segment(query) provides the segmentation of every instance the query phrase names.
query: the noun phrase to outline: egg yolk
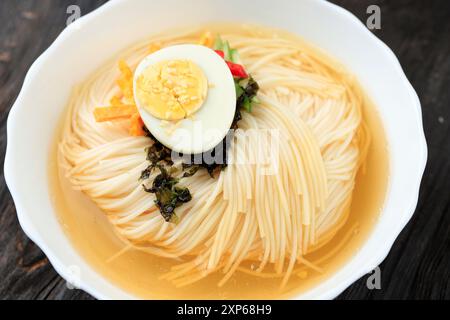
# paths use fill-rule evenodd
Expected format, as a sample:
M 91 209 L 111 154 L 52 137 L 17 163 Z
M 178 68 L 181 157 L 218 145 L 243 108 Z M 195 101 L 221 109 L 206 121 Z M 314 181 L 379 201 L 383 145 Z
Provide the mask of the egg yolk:
M 136 94 L 142 107 L 153 116 L 159 119 L 171 121 L 176 120 L 180 120 L 196 112 L 202 105 L 206 98 L 208 87 L 207 78 L 199 67 L 191 61 L 187 60 L 169 60 L 157 63 L 146 68 L 138 77 L 136 81 Z

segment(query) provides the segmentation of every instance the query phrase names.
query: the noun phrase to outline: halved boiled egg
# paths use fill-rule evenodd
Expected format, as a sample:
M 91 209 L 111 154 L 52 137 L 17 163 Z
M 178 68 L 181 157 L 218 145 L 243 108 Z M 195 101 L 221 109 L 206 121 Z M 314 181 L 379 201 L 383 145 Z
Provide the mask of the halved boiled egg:
M 138 66 L 134 75 L 134 97 L 140 114 L 146 126 L 155 138 L 164 145 L 175 151 L 187 154 L 198 154 L 212 149 L 220 143 L 228 133 L 234 117 L 236 106 L 236 93 L 233 77 L 226 63 L 219 55 L 209 48 L 199 45 L 186 44 L 167 47 L 153 53 L 142 60 Z M 167 122 L 174 126 L 175 130 L 168 130 Z

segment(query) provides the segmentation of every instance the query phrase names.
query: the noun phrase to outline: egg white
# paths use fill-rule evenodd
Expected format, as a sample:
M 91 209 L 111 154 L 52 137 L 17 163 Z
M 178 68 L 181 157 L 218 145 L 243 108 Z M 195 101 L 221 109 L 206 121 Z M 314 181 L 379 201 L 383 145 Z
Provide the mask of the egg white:
M 204 46 L 188 44 L 184 44 L 164 48 L 149 55 L 140 62 L 134 74 L 134 94 L 138 110 L 146 126 L 157 140 L 174 151 L 186 154 L 198 154 L 212 149 L 220 143 L 228 133 L 234 117 L 236 106 L 236 95 L 233 77 L 225 61 L 214 51 Z M 162 125 L 161 120 L 152 116 L 145 108 L 141 107 L 136 94 L 136 81 L 139 76 L 147 67 L 162 61 L 175 60 L 189 60 L 200 66 L 208 81 L 208 92 L 202 107 L 191 117 L 182 120 L 176 125 L 176 129 L 172 132 Z

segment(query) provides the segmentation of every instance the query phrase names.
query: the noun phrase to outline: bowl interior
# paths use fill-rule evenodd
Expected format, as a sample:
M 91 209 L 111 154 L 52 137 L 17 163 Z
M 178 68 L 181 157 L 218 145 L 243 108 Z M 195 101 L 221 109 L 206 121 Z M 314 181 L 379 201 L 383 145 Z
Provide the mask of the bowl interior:
M 80 287 L 99 298 L 133 298 L 129 294 L 111 284 L 100 276 L 80 258 L 66 238 L 53 210 L 49 193 L 47 171 L 54 134 L 73 86 L 81 81 L 104 62 L 129 45 L 145 38 L 150 34 L 180 26 L 194 25 L 211 22 L 235 22 L 254 23 L 284 29 L 296 34 L 324 49 L 343 63 L 358 77 L 360 82 L 377 107 L 383 122 L 389 144 L 390 164 L 390 185 L 383 213 L 366 244 L 342 269 L 329 279 L 297 298 L 333 298 L 359 277 L 371 270 L 384 259 L 397 235 L 411 216 L 416 205 L 418 190 L 426 159 L 426 146 L 423 134 L 419 102 L 414 91 L 404 75 L 397 60 L 390 50 L 370 33 L 355 17 L 343 9 L 322 1 L 262 0 L 257 2 L 233 0 L 226 1 L 196 0 L 192 1 L 170 0 L 163 1 L 131 0 L 113 1 L 69 26 L 46 52 L 37 60 L 28 73 L 21 92 L 10 114 L 8 122 L 8 144 L 5 171 L 7 182 L 16 204 L 20 222 L 26 233 L 43 249 L 58 272 L 69 280 L 80 275 L 73 265 L 81 269 Z

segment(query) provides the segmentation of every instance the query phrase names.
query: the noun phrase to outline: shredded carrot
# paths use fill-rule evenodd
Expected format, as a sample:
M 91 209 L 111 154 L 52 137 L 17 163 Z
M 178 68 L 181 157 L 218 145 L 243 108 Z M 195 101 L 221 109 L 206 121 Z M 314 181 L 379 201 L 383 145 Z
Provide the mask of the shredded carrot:
M 199 44 L 208 47 L 212 47 L 213 43 L 213 37 L 211 32 L 209 31 L 207 31 L 203 33 L 199 41 Z
M 148 48 L 147 54 L 151 54 L 161 49 L 161 44 L 159 43 L 152 43 Z
M 131 125 L 129 131 L 130 135 L 135 136 L 141 136 L 145 135 L 145 132 L 143 130 L 144 123 L 143 123 L 142 119 L 138 113 L 136 113 L 131 116 Z
M 143 128 L 144 124 L 139 114 L 135 105 L 129 103 L 134 103 L 133 90 L 133 72 L 126 62 L 124 60 L 120 60 L 118 64 L 120 75 L 116 82 L 116 83 L 120 89 L 120 93 L 113 96 L 110 100 L 110 106 L 94 108 L 94 112 L 95 121 L 100 122 L 117 120 L 130 119 L 130 124 L 129 133 L 133 136 L 140 136 L 145 135 Z M 158 50 L 159 48 L 154 45 L 153 50 Z M 123 99 L 129 102 L 128 104 L 124 104 Z
M 124 60 L 119 60 L 118 66 L 119 64 L 119 69 L 121 73 L 124 78 L 128 79 L 133 77 L 133 73 L 131 69 Z
M 136 106 L 132 105 L 123 105 L 119 106 L 115 106 L 101 107 L 95 108 L 94 113 L 95 120 L 98 122 L 101 122 L 122 119 L 126 119 L 132 117 L 137 111 Z
M 124 60 L 120 60 L 118 64 L 121 74 L 119 78 L 117 79 L 116 83 L 119 87 L 124 97 L 130 101 L 130 102 L 133 101 L 133 73 L 131 69 Z
M 126 98 L 130 100 L 133 99 L 133 92 L 132 81 L 123 78 L 119 78 L 118 80 L 117 78 L 116 84 L 118 85 L 124 96 Z
M 113 106 L 118 106 L 123 105 L 122 98 L 120 96 L 117 95 L 113 96 L 110 100 L 110 105 Z

